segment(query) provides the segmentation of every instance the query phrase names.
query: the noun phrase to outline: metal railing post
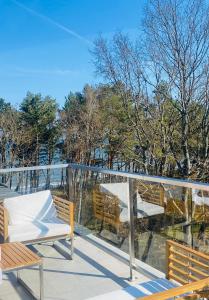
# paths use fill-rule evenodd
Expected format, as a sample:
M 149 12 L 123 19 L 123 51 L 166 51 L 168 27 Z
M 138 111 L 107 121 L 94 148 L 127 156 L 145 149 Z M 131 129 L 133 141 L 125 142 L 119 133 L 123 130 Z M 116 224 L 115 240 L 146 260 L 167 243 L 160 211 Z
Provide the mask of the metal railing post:
M 75 203 L 74 187 L 73 182 L 73 171 L 70 165 L 68 165 L 67 172 L 67 176 L 68 192 L 68 200 L 71 202 Z M 74 227 L 70 229 L 72 230 L 71 234 L 71 259 L 73 259 L 74 253 L 74 229 L 75 231 Z M 73 216 L 72 218 L 74 218 L 74 213 Z
M 128 205 L 129 223 L 129 256 L 130 274 L 130 280 L 132 281 L 134 278 L 133 274 L 133 270 L 135 263 L 135 259 L 134 240 L 134 191 L 134 179 L 128 178 L 129 188 L 129 194 Z
M 67 176 L 68 192 L 68 199 L 72 201 L 73 203 L 74 201 L 74 195 L 73 180 L 73 171 L 71 167 L 69 166 L 71 165 L 68 165 L 67 172 Z

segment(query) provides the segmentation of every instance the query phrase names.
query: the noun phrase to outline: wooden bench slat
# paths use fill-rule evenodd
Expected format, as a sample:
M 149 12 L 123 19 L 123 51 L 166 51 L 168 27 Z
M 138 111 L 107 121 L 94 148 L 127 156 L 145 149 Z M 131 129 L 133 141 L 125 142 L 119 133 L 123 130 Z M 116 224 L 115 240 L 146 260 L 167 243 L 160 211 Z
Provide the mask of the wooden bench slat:
M 24 245 L 20 243 L 6 243 L 0 245 L 1 247 L 1 253 L 2 259 L 0 264 L 3 271 L 8 271 L 13 269 L 25 267 L 30 266 L 36 264 L 40 264 L 42 261 L 40 257 L 34 253 Z

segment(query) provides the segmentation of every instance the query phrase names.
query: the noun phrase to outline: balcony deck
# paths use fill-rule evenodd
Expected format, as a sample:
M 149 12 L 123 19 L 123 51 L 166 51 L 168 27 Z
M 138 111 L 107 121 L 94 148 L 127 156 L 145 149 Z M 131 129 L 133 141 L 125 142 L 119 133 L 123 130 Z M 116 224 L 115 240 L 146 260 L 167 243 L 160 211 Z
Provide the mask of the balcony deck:
M 33 250 L 38 251 L 44 258 L 44 279 L 45 299 L 49 300 L 63 300 L 67 299 L 80 300 L 84 299 L 108 292 L 124 288 L 132 283 L 128 280 L 129 274 L 128 257 L 115 247 L 97 238 L 93 238 L 76 236 L 75 241 L 75 252 L 73 261 L 67 259 L 56 249 L 50 245 L 45 244 L 33 246 Z M 0 299 L 5 300 L 32 299 L 16 281 L 16 274 L 12 273 L 3 276 L 3 282 L 0 288 Z M 39 290 L 39 282 L 38 271 L 34 269 L 29 269 L 21 271 L 22 277 L 32 288 L 37 294 Z M 157 277 L 156 274 L 152 275 L 143 269 L 134 273 L 136 277 L 135 282 L 144 282 Z M 64 250 L 65 245 L 61 245 Z
M 133 284 L 129 280 L 129 270 L 128 241 L 131 236 L 125 238 L 120 250 L 103 239 L 108 238 L 113 242 L 118 242 L 118 236 L 113 229 L 109 230 L 107 225 L 100 233 L 100 238 L 93 236 L 93 232 L 99 232 L 100 226 L 99 219 L 93 213 L 92 190 L 100 184 L 121 184 L 121 178 L 131 178 L 127 189 L 128 193 L 126 199 L 126 216 L 129 216 L 127 207 L 134 208 L 133 199 L 137 200 L 137 209 L 139 208 L 141 215 L 137 215 L 140 220 L 144 218 L 143 222 L 138 222 L 132 226 L 131 230 L 138 232 L 137 239 L 131 240 L 137 257 L 147 262 L 137 261 L 138 271 L 134 271 L 135 279 L 134 284 L 164 277 L 163 273 L 151 267 L 152 264 L 158 269 L 164 270 L 166 266 L 165 251 L 166 240 L 174 238 L 181 241 L 186 240 L 191 234 L 190 230 L 184 231 L 185 219 L 183 218 L 185 209 L 183 187 L 191 191 L 196 205 L 192 206 L 191 216 L 197 218 L 202 217 L 201 211 L 204 211 L 203 219 L 206 223 L 208 219 L 208 210 L 207 197 L 203 195 L 199 198 L 198 191 L 204 191 L 209 192 L 209 185 L 205 184 L 162 177 L 143 176 L 139 174 L 133 174 L 71 164 L 65 178 L 62 172 L 56 172 L 61 168 L 65 168 L 69 166 L 44 166 L 13 169 L 14 175 L 8 183 L 9 186 L 0 185 L 0 202 L 5 198 L 19 195 L 46 189 L 48 185 L 47 177 L 50 173 L 50 188 L 59 193 L 66 193 L 68 181 L 70 189 L 75 184 L 75 191 L 79 192 L 78 182 L 80 182 L 80 175 L 76 177 L 76 169 L 89 172 L 95 172 L 106 176 L 90 177 L 82 177 L 85 182 L 82 193 L 77 194 L 74 201 L 79 207 L 81 200 L 83 211 L 78 211 L 75 219 L 77 236 L 75 242 L 75 253 L 73 261 L 68 259 L 50 244 L 45 244 L 33 246 L 33 250 L 44 258 L 44 287 L 46 300 L 63 300 L 68 299 L 77 300 L 88 299 L 106 293 L 124 288 Z M 0 300 L 32 299 L 16 281 L 16 274 L 4 275 L 3 282 L 0 286 Z M 38 270 L 34 269 L 21 270 L 21 276 L 37 295 L 39 291 L 39 281 Z M 39 170 L 40 179 L 35 183 L 35 188 L 32 181 L 26 183 L 20 175 L 24 170 L 24 176 L 30 177 L 31 170 Z M 146 189 L 150 194 L 146 194 L 138 190 L 137 195 L 143 196 L 141 201 L 134 197 L 133 180 L 135 184 L 145 182 Z M 167 212 L 164 207 L 156 206 L 169 189 L 169 198 L 173 205 Z M 193 240 L 198 242 L 199 248 L 209 244 L 206 234 L 203 242 L 197 239 L 197 234 L 201 231 L 197 227 L 193 234 Z M 149 199 L 157 185 L 164 188 L 162 194 L 157 190 L 153 204 Z M 12 171 L 3 169 L 0 173 L 5 174 Z M 61 243 L 63 249 L 70 245 Z M 85 224 L 89 229 L 85 228 L 77 224 Z M 55 170 L 49 172 L 46 170 Z M 132 202 L 130 197 L 132 193 Z M 207 214 L 204 213 L 207 208 Z

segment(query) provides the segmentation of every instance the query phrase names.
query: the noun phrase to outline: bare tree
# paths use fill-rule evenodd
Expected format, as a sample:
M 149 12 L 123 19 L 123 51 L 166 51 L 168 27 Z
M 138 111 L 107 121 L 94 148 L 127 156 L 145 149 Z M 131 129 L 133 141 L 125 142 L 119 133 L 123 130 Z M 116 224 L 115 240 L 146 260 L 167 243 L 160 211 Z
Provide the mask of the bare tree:
M 150 133 L 145 128 L 150 121 L 150 117 L 146 118 L 148 114 L 148 101 L 146 79 L 145 81 L 142 60 L 142 54 L 139 42 L 132 42 L 126 34 L 119 33 L 114 36 L 113 40 L 109 42 L 100 36 L 95 42 L 95 47 L 92 52 L 97 73 L 101 75 L 110 83 L 114 86 L 116 91 L 120 96 L 128 117 L 128 123 L 135 135 L 136 149 L 139 160 L 135 156 L 135 160 L 141 167 L 145 173 L 148 173 L 149 165 L 149 159 L 147 154 L 150 152 Z M 144 122 L 145 118 L 147 122 Z
M 172 96 L 175 100 L 174 104 L 180 115 L 181 119 L 181 148 L 183 156 L 183 160 L 182 175 L 186 176 L 190 175 L 191 169 L 191 157 L 189 144 L 190 116 L 191 103 L 201 101 L 202 93 L 199 92 L 205 78 L 205 69 L 208 63 L 209 47 L 209 14 L 208 5 L 202 0 L 167 0 L 163 1 L 159 0 L 150 0 L 146 10 L 145 16 L 144 26 L 146 41 L 145 45 L 148 57 L 149 65 L 157 64 L 161 69 L 163 78 L 168 81 L 171 88 Z

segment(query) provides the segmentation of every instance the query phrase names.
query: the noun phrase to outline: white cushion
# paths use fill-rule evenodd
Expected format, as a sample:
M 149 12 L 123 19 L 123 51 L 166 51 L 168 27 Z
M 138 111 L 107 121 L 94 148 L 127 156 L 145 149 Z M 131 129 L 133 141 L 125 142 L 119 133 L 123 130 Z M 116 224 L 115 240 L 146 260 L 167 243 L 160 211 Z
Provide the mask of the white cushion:
M 59 219 L 54 217 L 50 220 L 42 221 L 37 220 L 32 223 L 23 224 L 15 225 L 9 225 L 8 228 L 9 242 L 24 242 L 38 239 L 43 238 L 69 234 L 71 229 L 70 226 Z
M 209 197 L 207 197 L 203 194 L 202 194 L 200 190 L 194 189 L 192 189 L 192 199 L 195 203 L 197 205 L 205 205 L 209 206 Z
M 32 194 L 22 195 L 15 197 L 4 199 L 4 207 L 8 210 L 9 216 L 9 225 L 18 225 L 22 224 L 31 223 L 34 221 L 39 220 L 49 219 L 55 217 L 56 217 L 56 210 L 53 201 L 51 193 L 48 189 L 45 191 L 37 192 Z
M 114 183 L 100 184 L 100 191 L 104 193 L 112 195 L 117 196 L 121 203 L 122 208 L 123 207 L 127 207 L 128 203 L 129 195 L 129 185 L 126 181 L 125 183 Z
M 129 193 L 129 185 L 126 181 L 125 183 L 114 183 L 100 184 L 100 191 L 103 193 L 117 196 L 120 202 L 121 211 L 120 216 L 120 220 L 121 222 L 125 222 L 129 221 L 128 205 Z M 165 213 L 164 212 L 164 208 L 161 206 L 151 203 L 144 201 L 138 192 L 136 193 L 137 201 L 137 218 L 139 219 L 145 217 L 152 216 Z
M 177 285 L 171 282 L 166 279 L 161 278 L 159 279 L 158 279 L 142 283 L 129 286 L 127 288 L 115 291 L 101 295 L 88 299 L 89 300 L 134 300 L 137 298 L 139 298 L 150 295 L 176 287 Z

